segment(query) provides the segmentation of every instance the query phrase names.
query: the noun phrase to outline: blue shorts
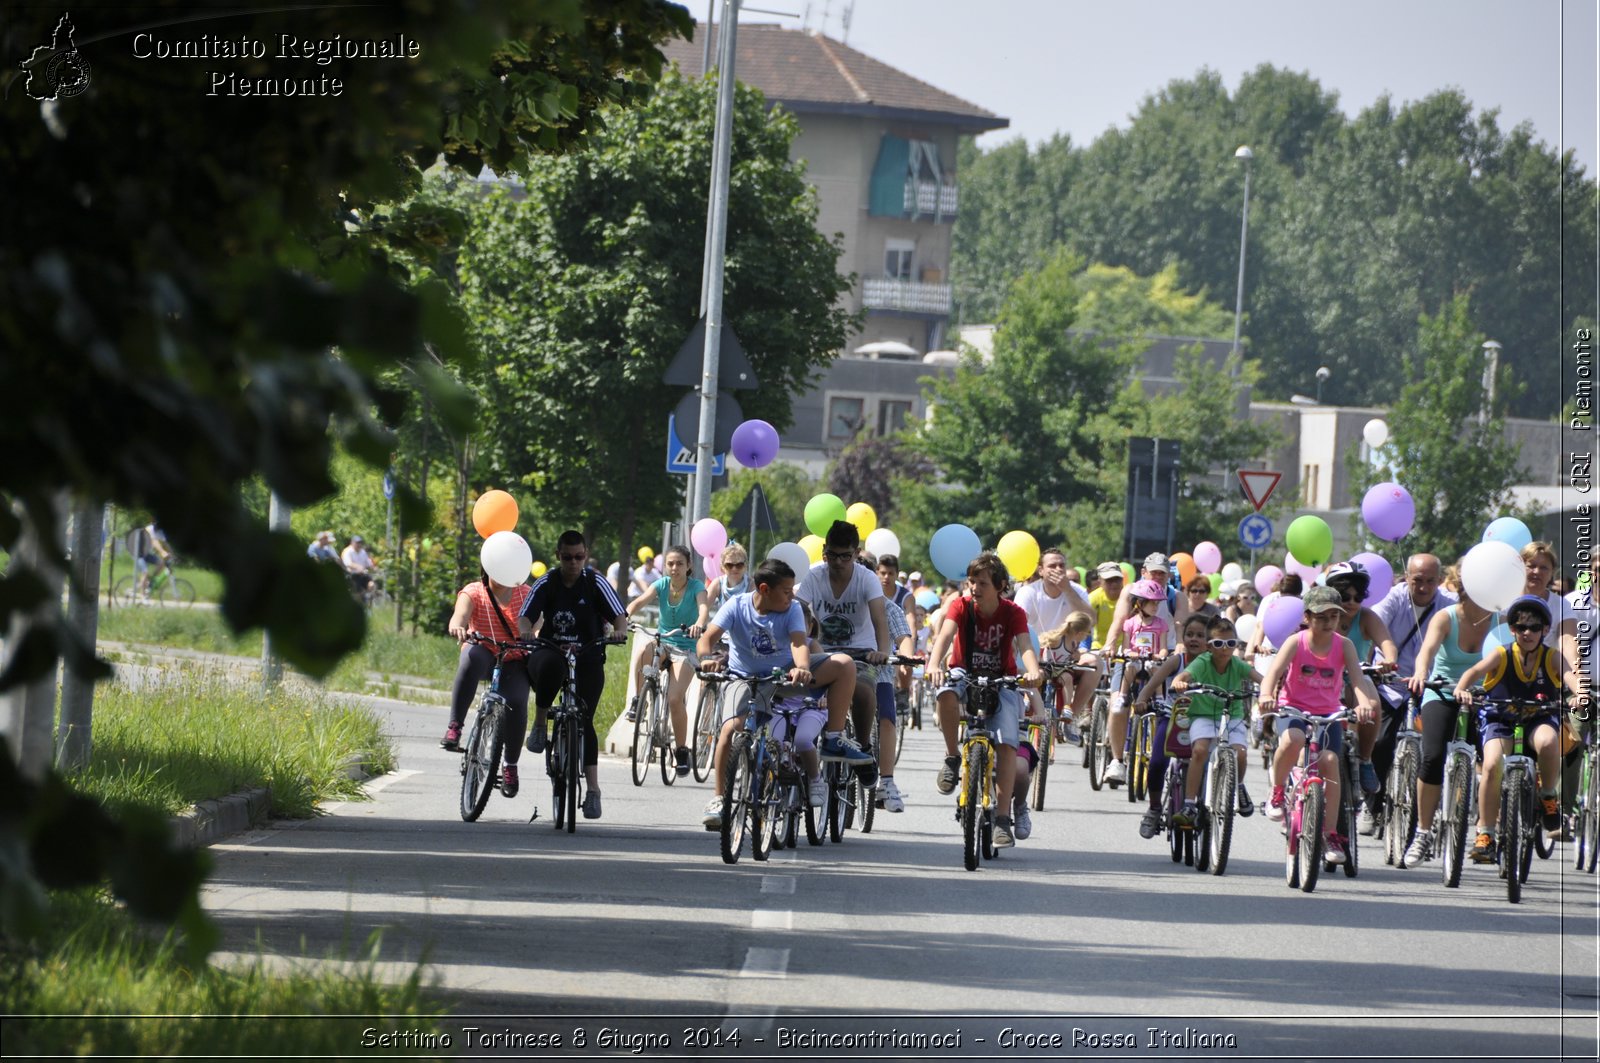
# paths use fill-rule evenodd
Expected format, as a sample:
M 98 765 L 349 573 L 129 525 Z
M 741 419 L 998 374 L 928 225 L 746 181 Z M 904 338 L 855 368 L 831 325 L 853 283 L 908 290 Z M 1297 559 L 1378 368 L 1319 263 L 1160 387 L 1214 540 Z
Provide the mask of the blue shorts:
M 1334 753 L 1338 758 L 1344 755 L 1344 723 L 1331 724 L 1323 732 L 1321 751 Z M 1303 720 L 1285 717 L 1279 717 L 1277 721 L 1284 729 L 1280 734 L 1286 734 L 1288 730 L 1298 730 L 1302 732 L 1309 732 L 1310 724 Z
M 895 722 L 897 718 L 897 710 L 895 694 L 895 689 L 892 683 L 887 681 L 879 681 L 876 685 L 875 690 L 878 718 L 882 721 Z
M 1478 711 L 1482 742 L 1513 739 L 1516 726 L 1521 725 L 1529 740 L 1539 726 L 1549 726 L 1559 734 L 1561 727 L 1561 721 L 1558 713 L 1520 714 L 1505 711 L 1500 705 L 1483 705 Z
M 1000 744 L 1013 748 L 1017 747 L 1020 738 L 1021 698 L 1018 690 L 1001 688 L 998 692 L 999 708 L 993 715 L 987 718 L 983 727 L 995 733 Z M 962 669 L 950 669 L 947 683 L 936 692 L 936 696 L 948 691 L 954 692 L 958 699 L 964 700 L 966 685 L 966 672 Z

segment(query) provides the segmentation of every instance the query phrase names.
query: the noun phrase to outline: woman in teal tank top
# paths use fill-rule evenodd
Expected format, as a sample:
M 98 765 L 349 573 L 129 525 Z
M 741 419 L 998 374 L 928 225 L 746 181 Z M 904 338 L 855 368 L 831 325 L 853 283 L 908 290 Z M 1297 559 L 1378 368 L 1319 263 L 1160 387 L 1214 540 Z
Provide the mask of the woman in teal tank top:
M 1478 607 L 1463 590 L 1460 601 L 1436 614 L 1430 622 L 1417 656 L 1415 675 L 1408 681 L 1413 693 L 1422 696 L 1422 755 L 1417 792 L 1418 826 L 1416 836 L 1404 856 L 1403 865 L 1409 867 L 1433 859 L 1434 851 L 1433 825 L 1441 793 L 1446 748 L 1456 734 L 1458 705 L 1452 700 L 1424 688 L 1424 678 L 1448 680 L 1453 685 L 1474 665 L 1481 660 L 1484 640 L 1497 621 L 1498 613 Z
M 692 559 L 686 547 L 674 545 L 663 554 L 665 574 L 625 607 L 630 618 L 647 605 L 657 601 L 660 617 L 657 630 L 665 632 L 683 629 L 662 638 L 663 645 L 670 651 L 661 662 L 676 745 L 677 774 L 680 778 L 690 772 L 690 757 L 686 699 L 687 688 L 694 673 L 694 644 L 708 623 L 708 605 L 705 583 L 690 576 Z M 653 653 L 654 641 L 641 635 L 635 639 L 633 658 L 634 690 L 642 689 L 644 668 Z M 629 720 L 637 714 L 637 704 L 629 703 Z

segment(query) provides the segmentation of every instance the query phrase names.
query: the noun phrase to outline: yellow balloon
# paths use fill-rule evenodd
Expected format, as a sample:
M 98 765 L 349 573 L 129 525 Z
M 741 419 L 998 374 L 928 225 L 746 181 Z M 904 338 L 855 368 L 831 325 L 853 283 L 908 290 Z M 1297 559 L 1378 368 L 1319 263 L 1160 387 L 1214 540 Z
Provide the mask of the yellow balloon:
M 1003 535 L 996 547 L 996 553 L 1005 565 L 1013 580 L 1020 581 L 1029 578 L 1037 568 L 1041 555 L 1041 550 L 1035 538 L 1025 531 L 1015 530 Z
M 545 575 L 547 571 L 547 567 L 544 562 L 535 560 L 532 564 L 530 570 L 532 576 L 537 579 Z
M 811 562 L 815 563 L 821 560 L 824 547 L 824 539 L 818 535 L 810 534 L 799 540 L 798 545 L 805 550 Z
M 638 560 L 642 563 L 647 564 L 653 559 L 654 553 L 651 547 L 647 546 L 641 546 L 637 552 Z
M 846 513 L 846 520 L 855 525 L 863 542 L 877 527 L 877 518 L 873 507 L 864 502 L 855 502 L 848 507 Z

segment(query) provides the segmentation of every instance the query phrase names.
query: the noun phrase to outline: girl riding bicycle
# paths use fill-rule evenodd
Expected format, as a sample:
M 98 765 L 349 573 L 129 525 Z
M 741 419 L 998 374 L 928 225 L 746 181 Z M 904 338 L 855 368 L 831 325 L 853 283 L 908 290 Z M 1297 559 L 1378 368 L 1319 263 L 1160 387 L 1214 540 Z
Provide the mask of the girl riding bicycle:
M 487 647 L 466 643 L 470 632 L 503 641 L 519 639 L 519 618 L 532 589 L 528 584 L 509 586 L 495 582 L 480 567 L 480 579 L 468 584 L 458 593 L 455 610 L 448 624 L 447 632 L 461 644 L 457 670 L 452 687 L 450 717 L 441 747 L 450 752 L 461 752 L 460 739 L 466 712 L 480 684 L 491 676 L 496 656 Z M 527 651 L 513 650 L 504 655 L 505 664 L 514 666 L 502 668 L 499 690 L 510 710 L 504 734 L 505 745 L 501 787 L 504 797 L 514 797 L 519 787 L 517 764 L 526 727 L 530 679 L 524 664 Z
M 691 559 L 687 549 L 679 545 L 668 547 L 664 555 L 665 574 L 625 607 L 629 618 L 653 602 L 659 602 L 658 631 L 678 631 L 660 638 L 667 652 L 662 664 L 669 710 L 676 744 L 676 770 L 679 778 L 689 775 L 691 762 L 686 704 L 686 692 L 693 674 L 695 641 L 706 626 L 708 615 L 707 591 L 704 582 L 690 576 Z M 646 663 L 654 654 L 654 639 L 637 639 L 633 662 L 634 687 L 639 691 L 644 690 L 643 671 Z M 638 710 L 637 694 L 627 711 L 628 720 L 633 720 Z

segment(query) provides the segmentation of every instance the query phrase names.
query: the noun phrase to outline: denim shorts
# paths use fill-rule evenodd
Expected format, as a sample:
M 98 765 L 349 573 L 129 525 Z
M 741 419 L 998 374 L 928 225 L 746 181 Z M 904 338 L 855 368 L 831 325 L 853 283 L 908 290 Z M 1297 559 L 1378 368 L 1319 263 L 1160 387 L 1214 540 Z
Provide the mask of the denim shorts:
M 994 732 L 1001 744 L 1014 748 L 1018 745 L 1020 735 L 1021 701 L 1019 690 L 1001 688 L 998 692 L 999 704 L 998 711 L 986 719 L 985 728 Z M 959 700 L 963 699 L 966 686 L 966 672 L 961 669 L 950 669 L 947 683 L 936 692 L 936 696 L 947 691 L 954 692 Z
M 897 709 L 895 695 L 895 689 L 892 683 L 888 681 L 880 681 L 876 683 L 875 689 L 878 718 L 882 721 L 895 722 L 897 718 Z
M 1338 758 L 1344 755 L 1344 723 L 1331 724 L 1324 730 L 1321 749 L 1324 752 L 1333 752 Z M 1302 732 L 1309 732 L 1310 724 L 1303 720 L 1285 717 L 1278 717 L 1276 723 L 1283 729 L 1278 733 L 1286 734 L 1288 730 L 1298 730 Z
M 1191 743 L 1201 740 L 1215 739 L 1219 731 L 1219 718 L 1190 718 L 1188 729 Z M 1233 719 L 1230 723 L 1228 730 L 1229 741 L 1236 746 L 1247 747 L 1249 740 L 1248 731 L 1244 721 L 1240 719 Z

